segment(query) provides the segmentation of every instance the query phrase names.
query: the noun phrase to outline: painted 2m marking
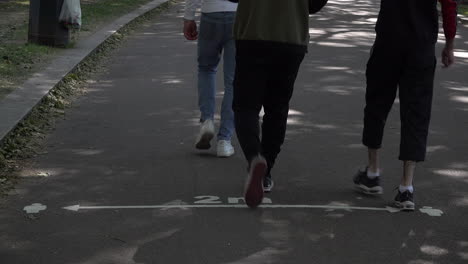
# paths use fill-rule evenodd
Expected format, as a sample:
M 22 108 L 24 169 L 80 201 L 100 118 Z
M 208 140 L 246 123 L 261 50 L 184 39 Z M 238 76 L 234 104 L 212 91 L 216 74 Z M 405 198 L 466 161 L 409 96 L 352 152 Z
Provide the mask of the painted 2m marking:
M 204 195 L 201 196 L 197 196 L 193 198 L 197 200 L 193 203 L 195 204 L 221 204 L 224 202 L 218 196 Z M 236 204 L 245 203 L 245 201 L 243 197 L 228 197 L 227 199 L 227 203 L 230 204 Z M 272 204 L 272 200 L 269 198 L 263 198 L 262 204 Z

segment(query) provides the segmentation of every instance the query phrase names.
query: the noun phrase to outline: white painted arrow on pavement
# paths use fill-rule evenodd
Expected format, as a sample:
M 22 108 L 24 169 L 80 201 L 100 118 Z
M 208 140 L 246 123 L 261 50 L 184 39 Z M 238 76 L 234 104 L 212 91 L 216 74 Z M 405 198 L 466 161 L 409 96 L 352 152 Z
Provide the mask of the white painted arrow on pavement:
M 71 211 L 88 210 L 120 209 L 178 209 L 201 208 L 249 208 L 243 204 L 200 204 L 190 205 L 186 204 L 174 205 L 166 204 L 168 205 L 148 205 L 126 206 L 87 206 L 75 205 L 64 207 L 62 208 Z M 263 204 L 258 206 L 259 208 L 272 209 L 315 209 L 338 210 L 348 210 L 346 211 L 354 210 L 377 211 L 384 211 L 394 213 L 402 211 L 402 209 L 392 207 L 388 206 L 384 208 L 367 207 L 363 207 L 336 205 L 302 205 L 272 204 Z M 440 210 L 429 207 L 422 207 L 419 211 L 430 216 L 440 216 L 444 213 Z

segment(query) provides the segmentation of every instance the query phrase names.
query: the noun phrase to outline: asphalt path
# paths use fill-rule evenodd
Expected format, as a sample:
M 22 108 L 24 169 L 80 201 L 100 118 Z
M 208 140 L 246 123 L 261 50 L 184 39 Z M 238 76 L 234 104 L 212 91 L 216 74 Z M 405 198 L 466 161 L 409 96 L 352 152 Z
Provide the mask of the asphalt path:
M 382 159 L 384 196 L 370 199 L 354 192 L 351 179 L 356 170 L 365 163 L 366 151 L 360 144 L 365 86 L 365 66 L 374 37 L 373 28 L 378 10 L 378 1 L 356 0 L 331 0 L 324 12 L 311 18 L 311 44 L 300 71 L 291 105 L 286 142 L 273 173 L 276 184 L 260 209 L 248 210 L 241 199 L 247 166 L 235 138 L 236 156 L 226 159 L 216 158 L 214 149 L 200 153 L 193 148 L 198 121 L 196 82 L 196 43 L 184 40 L 181 31 L 184 4 L 180 3 L 130 36 L 108 62 L 105 70 L 93 77 L 86 86 L 87 93 L 79 98 L 48 137 L 43 154 L 33 159 L 21 173 L 24 177 L 13 192 L 0 203 L 0 263 L 204 263 L 396 263 L 401 264 L 468 263 L 468 110 L 468 28 L 460 24 L 457 42 L 457 64 L 450 69 L 437 68 L 437 73 L 427 161 L 418 167 L 415 181 L 417 210 L 412 213 L 395 212 L 387 207 L 394 197 L 401 170 L 401 163 L 397 160 L 399 141 L 399 109 L 397 101 L 387 123 Z M 222 95 L 222 75 L 219 74 L 218 100 Z

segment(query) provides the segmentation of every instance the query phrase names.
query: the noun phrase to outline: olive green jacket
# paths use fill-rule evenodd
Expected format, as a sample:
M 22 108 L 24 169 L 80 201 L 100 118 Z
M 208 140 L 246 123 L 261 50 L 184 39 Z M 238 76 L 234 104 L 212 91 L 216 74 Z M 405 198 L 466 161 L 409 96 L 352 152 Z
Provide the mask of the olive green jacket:
M 309 41 L 309 0 L 239 0 L 236 19 L 234 27 L 234 38 L 237 40 L 245 40 L 264 41 L 296 45 L 306 47 Z

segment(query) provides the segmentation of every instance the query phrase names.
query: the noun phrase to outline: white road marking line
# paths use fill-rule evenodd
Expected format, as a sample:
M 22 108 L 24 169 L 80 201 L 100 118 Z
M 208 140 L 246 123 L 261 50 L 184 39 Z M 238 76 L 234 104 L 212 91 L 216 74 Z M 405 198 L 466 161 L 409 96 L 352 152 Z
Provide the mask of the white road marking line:
M 422 213 L 428 214 L 430 216 L 434 216 L 439 217 L 443 215 L 443 211 L 439 209 L 432 208 L 432 207 L 425 206 L 421 208 L 418 210 Z
M 182 205 L 169 205 L 141 205 L 131 206 L 133 205 L 125 206 L 87 206 L 75 205 L 63 207 L 63 209 L 72 211 L 87 210 L 123 209 L 177 209 L 200 208 L 249 208 L 243 204 L 194 204 L 190 205 L 186 204 Z M 325 205 L 309 205 L 301 204 L 297 205 L 279 204 L 263 204 L 259 206 L 259 208 L 270 209 L 315 209 L 338 210 L 352 210 L 375 211 L 385 211 L 390 213 L 394 213 L 402 211 L 402 209 L 392 207 L 388 206 L 384 208 L 367 207 L 347 206 Z M 440 216 L 444 213 L 440 210 L 429 207 L 422 207 L 419 211 L 430 216 Z
M 39 203 L 35 203 L 24 207 L 23 210 L 26 211 L 27 214 L 36 214 L 47 209 L 47 206 L 43 205 Z

